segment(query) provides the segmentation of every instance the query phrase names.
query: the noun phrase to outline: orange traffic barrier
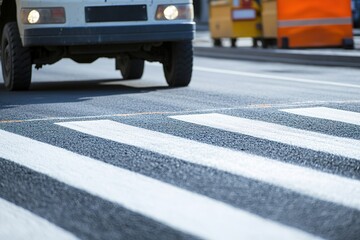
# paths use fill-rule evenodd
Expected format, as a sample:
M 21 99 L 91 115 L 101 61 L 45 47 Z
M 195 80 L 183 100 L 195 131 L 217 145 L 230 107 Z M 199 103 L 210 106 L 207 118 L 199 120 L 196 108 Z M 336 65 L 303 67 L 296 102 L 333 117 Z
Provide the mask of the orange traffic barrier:
M 350 0 L 323 0 L 319 1 L 313 0 L 277 0 L 278 26 L 278 43 L 279 47 L 284 48 L 311 47 L 337 47 L 342 46 L 346 48 L 353 48 L 354 43 L 353 38 L 352 17 Z

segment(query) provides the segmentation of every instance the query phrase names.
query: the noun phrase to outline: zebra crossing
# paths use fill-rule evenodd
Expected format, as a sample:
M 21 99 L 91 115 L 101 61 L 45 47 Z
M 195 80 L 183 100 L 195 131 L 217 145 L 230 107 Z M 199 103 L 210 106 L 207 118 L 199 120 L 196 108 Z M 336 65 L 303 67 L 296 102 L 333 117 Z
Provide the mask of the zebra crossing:
M 53 239 L 74 240 L 79 239 L 72 234 L 54 225 L 32 213 L 13 204 L 7 201 L 0 198 L 0 207 L 1 211 L 0 216 L 0 239 Z M 16 231 L 14 231 L 14 226 L 16 226 Z
M 0 159 L 10 161 L 57 180 L 65 184 L 140 214 L 172 228 L 200 238 L 211 239 L 264 239 L 264 235 L 268 239 L 318 239 L 317 233 L 311 233 L 287 224 L 262 217 L 227 203 L 133 171 L 108 164 L 93 158 L 6 131 L 0 129 Z M 141 149 L 189 163 L 278 187 L 297 194 L 359 211 L 360 207 L 360 180 L 333 174 L 298 165 L 206 143 L 130 125 L 111 120 L 92 120 L 78 121 L 55 122 L 55 126 L 120 144 Z M 202 114 L 172 115 L 167 118 L 176 125 L 176 121 L 192 125 L 199 125 L 226 132 L 251 136 L 257 138 L 321 152 L 356 160 L 360 160 L 360 141 L 358 140 L 287 127 L 277 124 L 216 113 L 206 113 Z M 295 109 L 280 109 L 281 112 L 313 118 L 341 122 L 358 126 L 359 113 L 327 108 L 299 108 Z M 77 239 L 73 234 L 63 230 L 61 239 Z M 48 231 L 45 226 L 42 232 L 53 231 L 59 228 L 44 219 L 40 220 L 51 226 Z M 0 231 L 0 238 L 9 238 L 9 232 Z M 0 208 L 2 209 L 10 203 L 0 201 Z M 31 218 L 32 214 L 28 214 L 21 218 Z M 5 219 L 0 211 L 0 219 Z M 34 214 L 33 219 L 40 218 Z
M 360 159 L 360 141 L 346 138 L 342 138 L 288 127 L 282 126 L 282 125 L 235 117 L 219 114 L 202 114 L 198 115 L 175 116 L 171 118 L 192 123 L 220 129 L 246 135 L 250 135 L 254 137 L 296 146 L 322 152 L 339 155 L 350 158 Z
M 335 121 L 337 121 L 360 126 L 360 113 L 341 110 L 323 107 L 314 107 L 310 108 L 288 109 L 280 110 L 289 113 L 296 114 L 302 116 L 317 118 L 330 120 Z

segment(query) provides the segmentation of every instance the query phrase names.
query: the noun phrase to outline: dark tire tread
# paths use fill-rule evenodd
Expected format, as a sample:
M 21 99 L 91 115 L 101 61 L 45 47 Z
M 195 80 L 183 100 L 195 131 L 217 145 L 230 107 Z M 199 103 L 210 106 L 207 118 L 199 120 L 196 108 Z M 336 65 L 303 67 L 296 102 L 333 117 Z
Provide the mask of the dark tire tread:
M 184 41 L 182 42 L 175 42 L 171 44 L 170 51 L 170 62 L 164 64 L 163 68 L 165 76 L 167 82 L 170 87 L 179 87 L 188 86 L 191 80 L 192 75 L 193 61 L 193 47 L 191 41 Z
M 130 59 L 126 66 L 125 66 L 120 70 L 124 80 L 132 80 L 141 79 L 142 76 L 144 71 L 145 61 L 142 59 Z

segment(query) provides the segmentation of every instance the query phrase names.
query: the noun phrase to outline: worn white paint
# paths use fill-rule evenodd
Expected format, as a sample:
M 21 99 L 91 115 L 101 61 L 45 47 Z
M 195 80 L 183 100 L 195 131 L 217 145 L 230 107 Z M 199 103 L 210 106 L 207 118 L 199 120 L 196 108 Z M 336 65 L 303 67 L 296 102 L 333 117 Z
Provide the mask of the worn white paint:
M 0 239 L 18 240 L 31 239 L 42 239 L 65 240 L 75 240 L 79 238 L 70 233 L 60 228 L 46 220 L 28 211 L 5 200 L 0 198 Z
M 57 124 L 71 129 L 98 137 L 137 147 L 192 163 L 214 168 L 223 171 L 272 184 L 278 186 L 286 188 L 296 192 L 326 201 L 332 202 L 360 210 L 360 182 L 355 180 L 342 177 L 290 164 L 229 149 L 202 143 L 158 132 L 131 126 L 108 120 L 99 120 L 97 121 L 63 122 Z
M 352 124 L 360 126 L 360 113 L 347 111 L 336 109 L 324 107 L 310 107 L 306 108 L 302 108 L 286 109 L 281 110 L 281 111 L 298 115 L 309 117 L 324 119 Z
M 360 140 L 339 137 L 293 128 L 277 124 L 243 118 L 220 114 L 212 113 L 210 114 L 199 114 L 175 116 L 172 118 L 192 123 L 219 129 L 251 136 L 258 138 L 269 140 L 316 151 L 320 151 L 332 154 L 360 160 Z
M 215 200 L 133 172 L 110 165 L 100 161 L 71 152 L 67 150 L 4 131 L 0 129 L 0 157 L 16 163 L 48 176 L 74 187 L 88 192 L 94 195 L 121 205 L 126 208 L 174 228 L 202 238 L 211 239 L 311 239 L 316 237 L 302 231 L 267 220 Z M 93 126 L 98 130 L 112 131 L 105 121 L 105 125 L 100 123 Z M 63 123 L 58 125 L 68 126 L 77 125 L 70 123 Z

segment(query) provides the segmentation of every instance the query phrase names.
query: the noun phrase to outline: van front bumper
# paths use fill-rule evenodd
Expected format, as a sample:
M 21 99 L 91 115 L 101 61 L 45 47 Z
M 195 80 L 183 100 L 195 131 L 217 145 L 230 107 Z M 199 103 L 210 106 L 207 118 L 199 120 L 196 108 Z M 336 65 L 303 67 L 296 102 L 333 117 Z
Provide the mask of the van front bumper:
M 174 24 L 152 25 L 117 26 L 85 27 L 63 28 L 59 27 L 53 28 L 33 28 L 24 30 L 23 42 L 25 47 L 36 46 L 69 46 L 92 45 L 117 44 L 130 43 L 160 42 L 194 40 L 195 32 L 195 25 L 192 21 L 191 23 Z

